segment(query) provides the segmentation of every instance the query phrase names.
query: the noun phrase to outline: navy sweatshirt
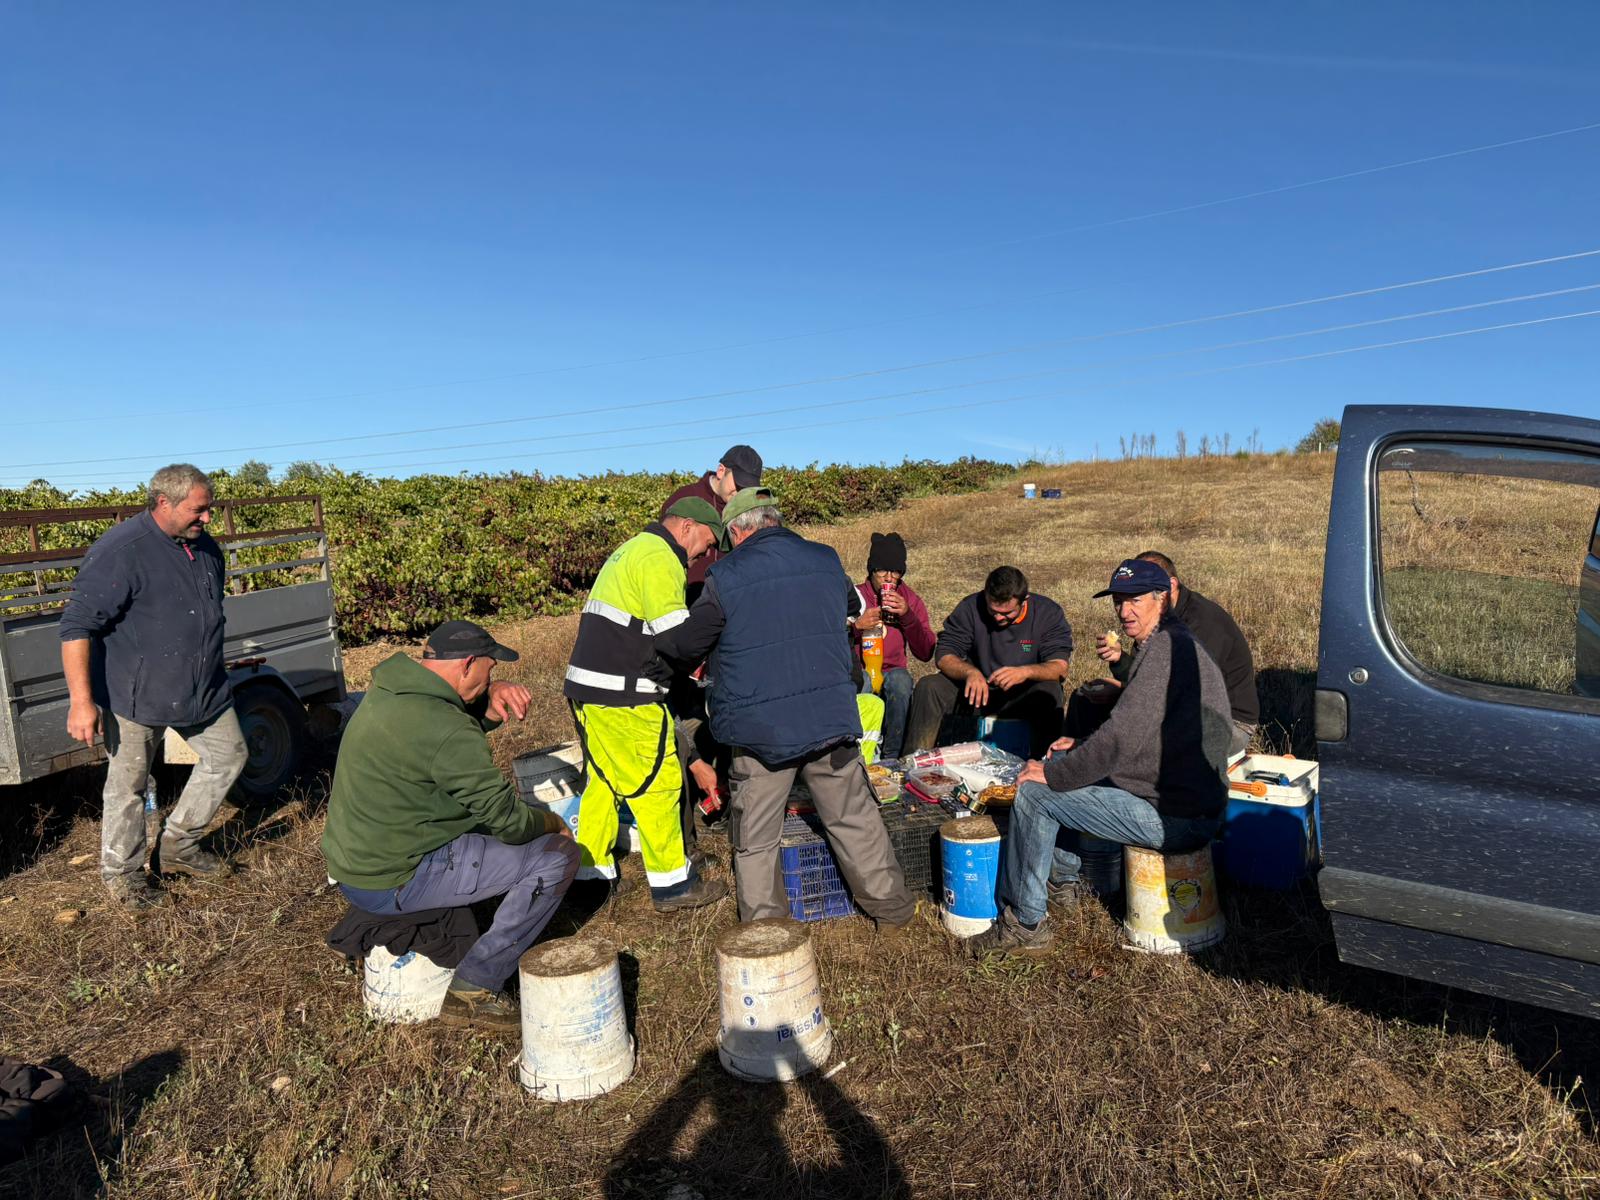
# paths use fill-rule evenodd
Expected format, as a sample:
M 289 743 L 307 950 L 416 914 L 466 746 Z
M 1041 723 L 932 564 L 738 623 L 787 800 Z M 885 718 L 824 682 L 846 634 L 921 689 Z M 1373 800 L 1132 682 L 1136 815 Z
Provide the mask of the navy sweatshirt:
M 93 544 L 77 573 L 72 594 L 58 627 L 62 642 L 95 639 L 103 650 L 103 665 L 95 654 L 94 691 L 96 701 L 120 716 L 143 725 L 189 727 L 207 722 L 231 706 L 232 694 L 224 663 L 224 553 L 206 532 L 193 541 L 180 541 L 164 533 L 148 511 L 113 527 Z

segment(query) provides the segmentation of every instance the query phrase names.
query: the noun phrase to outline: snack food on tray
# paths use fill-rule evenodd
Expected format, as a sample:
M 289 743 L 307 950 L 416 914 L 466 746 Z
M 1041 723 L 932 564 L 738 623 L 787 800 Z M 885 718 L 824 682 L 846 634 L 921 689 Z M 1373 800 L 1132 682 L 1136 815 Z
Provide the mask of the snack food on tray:
M 879 763 L 873 763 L 866 766 L 869 782 L 878 800 L 883 804 L 899 798 L 901 790 L 901 774 Z
M 1011 807 L 1014 803 L 1017 789 L 1014 784 L 1000 784 L 996 783 L 984 788 L 979 795 L 979 799 L 984 807 Z

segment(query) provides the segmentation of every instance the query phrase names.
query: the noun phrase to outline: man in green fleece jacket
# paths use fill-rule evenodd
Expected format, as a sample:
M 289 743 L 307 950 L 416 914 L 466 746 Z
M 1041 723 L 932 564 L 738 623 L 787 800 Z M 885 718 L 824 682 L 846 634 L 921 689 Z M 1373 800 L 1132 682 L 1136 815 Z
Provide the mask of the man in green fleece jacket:
M 547 924 L 577 872 L 579 854 L 564 822 L 554 814 L 528 807 L 493 762 L 485 734 L 508 716 L 525 717 L 530 697 L 526 688 L 489 678 L 497 661 L 515 661 L 519 656 L 471 621 L 447 621 L 429 636 L 421 663 L 397 652 L 374 669 L 371 684 L 341 741 L 322 846 L 330 874 L 352 906 L 379 916 L 463 906 L 503 896 L 492 924 L 458 965 L 439 1017 L 445 1023 L 508 1031 L 520 1026 L 520 1008 L 502 989 L 521 956 Z

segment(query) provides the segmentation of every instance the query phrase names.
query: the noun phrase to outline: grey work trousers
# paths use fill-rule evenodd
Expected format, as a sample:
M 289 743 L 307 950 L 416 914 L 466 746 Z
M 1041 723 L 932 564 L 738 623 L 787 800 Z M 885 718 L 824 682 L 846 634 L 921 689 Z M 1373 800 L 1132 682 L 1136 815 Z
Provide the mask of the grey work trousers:
M 143 725 L 105 711 L 105 734 L 109 760 L 103 796 L 101 874 L 107 880 L 141 870 L 147 850 L 143 795 L 158 742 L 165 727 Z M 174 727 L 200 758 L 169 815 L 161 838 L 162 856 L 167 859 L 182 855 L 197 844 L 247 761 L 247 752 L 235 710 L 231 707 L 201 726 Z
M 731 832 L 736 874 L 736 891 L 741 921 L 790 915 L 782 871 L 781 838 L 789 794 L 797 775 L 809 789 L 840 872 L 857 904 L 871 917 L 888 925 L 900 925 L 914 917 L 915 905 L 891 845 L 857 745 L 846 744 L 779 768 L 768 767 L 742 747 L 734 750 L 731 771 Z

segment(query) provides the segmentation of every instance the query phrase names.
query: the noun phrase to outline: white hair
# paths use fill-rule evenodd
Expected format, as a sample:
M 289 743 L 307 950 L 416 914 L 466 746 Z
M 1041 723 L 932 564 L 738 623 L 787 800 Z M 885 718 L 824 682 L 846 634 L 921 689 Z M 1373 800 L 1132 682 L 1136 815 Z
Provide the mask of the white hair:
M 782 525 L 782 518 L 779 509 L 772 505 L 765 505 L 745 511 L 728 522 L 728 527 L 742 532 L 751 533 L 762 528 Z

